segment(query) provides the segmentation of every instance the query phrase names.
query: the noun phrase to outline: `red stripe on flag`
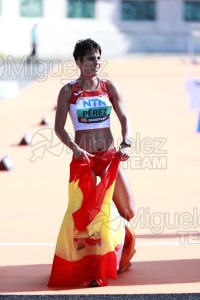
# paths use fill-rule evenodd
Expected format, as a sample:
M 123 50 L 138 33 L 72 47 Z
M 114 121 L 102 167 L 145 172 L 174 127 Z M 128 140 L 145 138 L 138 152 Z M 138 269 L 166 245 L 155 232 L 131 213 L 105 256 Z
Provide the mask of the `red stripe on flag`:
M 86 228 L 100 211 L 104 198 L 106 192 L 116 179 L 117 174 L 120 161 L 120 154 L 117 152 L 114 156 L 107 170 L 100 183 L 93 189 L 92 184 L 89 180 L 90 176 L 87 176 L 87 180 L 83 178 L 80 178 L 79 186 L 83 194 L 83 200 L 81 208 L 73 214 L 74 221 L 76 228 L 80 231 L 85 230 Z M 81 173 L 85 177 L 83 170 Z
M 80 261 L 68 261 L 55 255 L 54 258 L 51 274 L 48 284 L 48 287 L 70 287 L 79 286 L 84 284 L 84 282 L 89 281 L 96 278 L 101 278 L 104 285 L 108 285 L 108 278 L 117 279 L 116 264 L 116 256 L 115 252 L 110 252 L 102 256 L 98 255 L 92 255 L 83 257 Z

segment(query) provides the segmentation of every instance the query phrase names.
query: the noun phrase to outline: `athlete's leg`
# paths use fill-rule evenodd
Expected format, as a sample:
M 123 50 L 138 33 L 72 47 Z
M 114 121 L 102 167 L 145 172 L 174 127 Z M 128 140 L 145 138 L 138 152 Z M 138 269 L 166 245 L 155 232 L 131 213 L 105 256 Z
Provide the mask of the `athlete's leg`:
M 131 187 L 126 176 L 120 165 L 119 168 L 116 180 L 115 187 L 113 195 L 113 200 L 119 212 L 122 217 L 129 221 L 135 214 L 135 205 Z

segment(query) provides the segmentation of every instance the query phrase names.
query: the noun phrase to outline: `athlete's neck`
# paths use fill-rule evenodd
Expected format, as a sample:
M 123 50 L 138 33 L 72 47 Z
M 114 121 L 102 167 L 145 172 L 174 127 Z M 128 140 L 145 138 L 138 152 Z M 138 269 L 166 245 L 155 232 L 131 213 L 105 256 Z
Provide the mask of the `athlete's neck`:
M 88 91 L 94 91 L 98 88 L 99 80 L 97 77 L 90 78 L 86 77 L 79 77 L 78 82 L 80 82 L 80 84 L 83 89 L 83 90 Z

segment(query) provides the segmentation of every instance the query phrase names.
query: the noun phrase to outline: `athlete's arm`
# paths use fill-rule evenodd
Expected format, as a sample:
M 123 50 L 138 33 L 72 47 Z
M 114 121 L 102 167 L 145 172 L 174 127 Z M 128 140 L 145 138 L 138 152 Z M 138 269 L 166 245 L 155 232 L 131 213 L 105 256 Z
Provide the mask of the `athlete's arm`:
M 55 119 L 55 127 L 54 125 L 55 132 L 59 139 L 68 147 L 73 151 L 75 158 L 80 159 L 80 160 L 85 159 L 89 160 L 88 156 L 93 156 L 88 153 L 82 149 L 74 142 L 66 131 L 65 128 L 65 124 L 66 122 L 69 109 L 69 104 L 71 96 L 71 89 L 69 84 L 68 84 L 61 88 L 61 89 L 59 93 L 57 103 L 57 107 Z
M 69 147 L 72 151 L 75 146 L 75 144 L 71 139 L 69 135 L 66 131 L 64 127 L 66 122 L 69 109 L 69 103 L 71 95 L 71 90 L 69 84 L 68 84 L 61 88 L 61 89 L 58 96 L 57 103 L 57 107 L 55 119 L 55 127 L 54 125 L 55 132 L 59 139 L 68 147 Z
M 131 127 L 130 123 L 129 118 L 125 109 L 121 94 L 119 88 L 114 84 L 110 81 L 108 81 L 108 89 L 111 96 L 111 100 L 113 107 L 114 110 L 120 122 L 121 126 L 121 131 L 123 140 L 126 139 L 130 138 L 131 131 Z

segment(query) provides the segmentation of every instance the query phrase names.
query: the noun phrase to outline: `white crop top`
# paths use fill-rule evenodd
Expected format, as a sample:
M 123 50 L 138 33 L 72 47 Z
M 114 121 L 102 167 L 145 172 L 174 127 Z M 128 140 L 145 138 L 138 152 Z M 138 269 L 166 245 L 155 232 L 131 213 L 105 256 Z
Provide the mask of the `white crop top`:
M 69 105 L 69 112 L 73 125 L 75 131 L 80 130 L 94 129 L 110 127 L 110 115 L 112 108 L 112 104 L 110 100 L 110 97 L 107 85 L 107 80 L 97 78 L 99 79 L 98 87 L 96 91 L 88 91 L 82 90 L 80 84 L 77 80 L 70 82 L 72 94 L 71 99 Z

